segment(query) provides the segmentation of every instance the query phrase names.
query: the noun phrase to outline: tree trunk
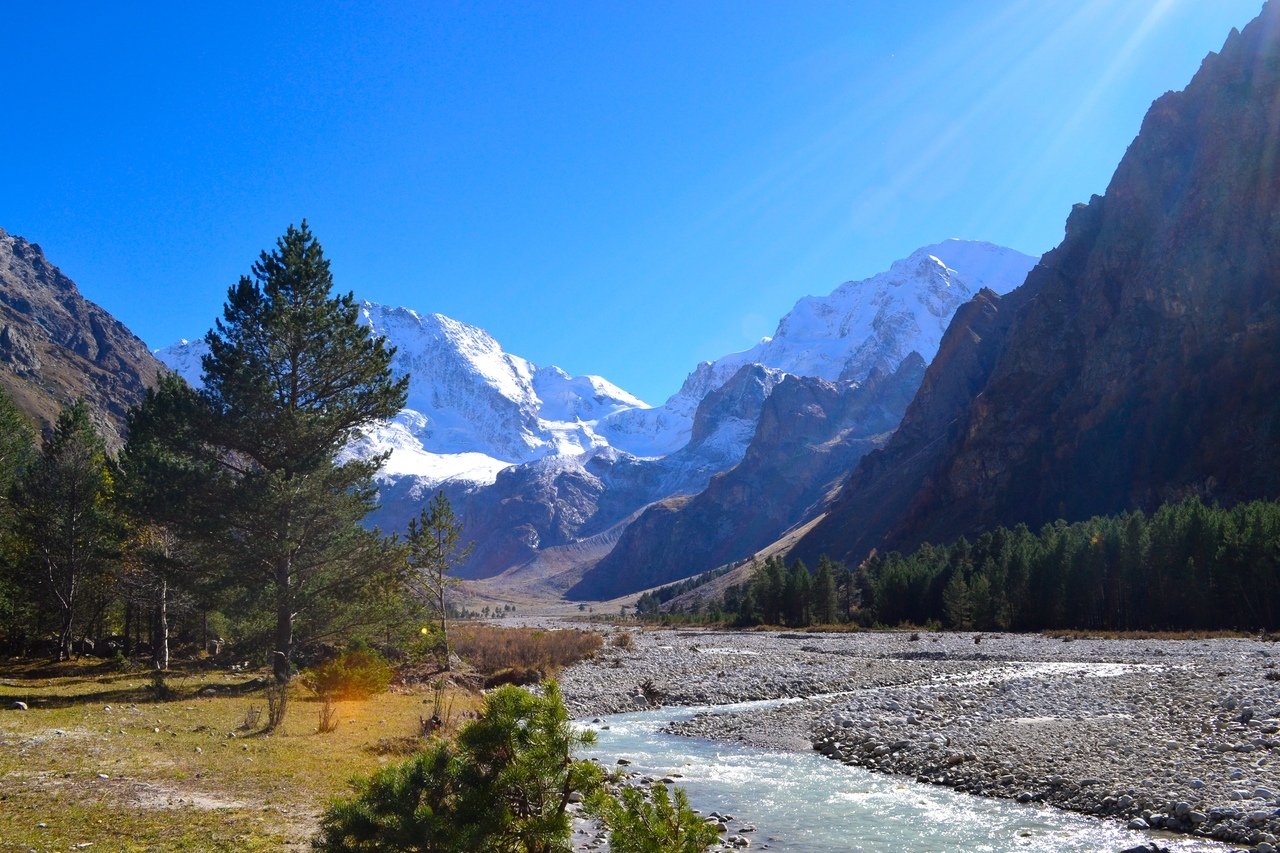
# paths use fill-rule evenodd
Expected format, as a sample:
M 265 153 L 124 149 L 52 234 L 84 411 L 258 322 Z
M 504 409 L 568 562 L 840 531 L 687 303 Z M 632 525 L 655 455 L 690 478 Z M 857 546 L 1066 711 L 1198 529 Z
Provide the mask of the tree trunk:
M 59 645 L 58 658 L 59 662 L 70 660 L 73 654 L 73 611 L 70 607 L 63 611 L 62 625 L 59 635 Z
M 442 635 L 444 642 L 444 656 L 443 667 L 445 671 L 451 671 L 451 661 L 452 653 L 447 631 L 447 613 L 445 607 L 444 580 L 445 579 L 441 578 L 439 597 L 438 603 L 440 614 Z
M 169 630 L 167 616 L 167 578 L 162 577 L 160 581 L 158 601 L 158 638 L 159 642 L 157 658 L 158 667 L 162 670 L 167 670 L 170 662 L 169 649 Z
M 290 679 L 291 657 L 293 638 L 293 616 L 289 593 L 289 573 L 286 566 L 277 573 L 277 616 L 272 664 L 275 680 L 281 684 L 287 684 Z
M 133 606 L 132 602 L 126 601 L 125 605 L 123 635 L 123 648 L 122 652 L 125 658 L 129 658 L 132 653 L 132 642 L 131 637 L 133 610 Z

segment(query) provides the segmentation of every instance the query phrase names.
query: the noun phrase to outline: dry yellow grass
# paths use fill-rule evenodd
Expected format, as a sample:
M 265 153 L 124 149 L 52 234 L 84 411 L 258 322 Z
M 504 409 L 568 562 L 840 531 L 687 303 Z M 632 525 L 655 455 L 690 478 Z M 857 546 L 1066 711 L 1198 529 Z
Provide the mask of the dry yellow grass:
M 508 670 L 518 670 L 537 673 L 539 677 L 551 676 L 561 669 L 579 661 L 594 656 L 603 644 L 603 638 L 597 632 L 572 629 L 542 630 L 530 628 L 506 628 L 480 623 L 457 625 L 453 630 L 454 650 L 470 665 L 484 675 L 493 675 Z
M 396 692 L 361 702 L 338 703 L 339 725 L 333 734 L 316 733 L 318 702 L 308 700 L 301 688 L 294 694 L 283 730 L 270 736 L 243 728 L 250 705 L 266 710 L 260 689 L 254 690 L 251 676 L 220 671 L 177 673 L 169 680 L 175 696 L 155 702 L 146 673 L 118 673 L 105 663 L 50 664 L 0 663 L 0 851 L 266 851 L 306 849 L 320 812 L 330 797 L 347 792 L 347 780 L 397 758 L 379 747 L 417 733 L 420 716 L 430 716 L 429 694 Z M 452 700 L 455 713 L 473 707 L 475 699 L 461 695 Z M 26 701 L 31 710 L 8 710 L 14 701 Z

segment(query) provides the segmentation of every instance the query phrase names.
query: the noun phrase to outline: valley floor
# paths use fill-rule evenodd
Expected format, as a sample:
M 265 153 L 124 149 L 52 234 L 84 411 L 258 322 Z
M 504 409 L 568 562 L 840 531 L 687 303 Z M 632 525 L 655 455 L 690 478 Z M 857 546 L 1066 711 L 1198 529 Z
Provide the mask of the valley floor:
M 700 715 L 668 727 L 674 733 L 786 749 L 816 749 L 836 760 L 981 795 L 1047 804 L 1130 823 L 1255 845 L 1265 852 L 1280 830 L 1280 645 L 1252 639 L 1071 639 L 1036 635 L 912 634 L 896 632 L 838 634 L 633 630 L 630 650 L 607 643 L 599 656 L 563 672 L 560 681 L 573 714 L 584 717 L 646 707 L 645 690 L 665 705 L 710 705 L 787 697 L 807 698 L 765 710 Z

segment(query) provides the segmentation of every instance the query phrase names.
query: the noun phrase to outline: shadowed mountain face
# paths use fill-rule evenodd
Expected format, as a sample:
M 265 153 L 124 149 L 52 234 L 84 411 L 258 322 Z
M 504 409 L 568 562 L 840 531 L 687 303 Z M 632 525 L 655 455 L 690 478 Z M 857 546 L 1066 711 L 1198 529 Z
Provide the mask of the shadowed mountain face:
M 493 485 L 461 494 L 457 500 L 468 536 L 476 539 L 476 549 L 462 572 L 469 578 L 489 577 L 530 561 L 543 549 L 563 546 L 604 533 L 650 503 L 675 494 L 689 494 L 702 490 L 713 475 L 738 463 L 765 403 L 784 374 L 758 365 L 747 365 L 702 400 L 694 417 L 691 442 L 673 454 L 655 459 L 638 459 L 610 448 L 574 457 L 551 457 L 500 471 Z M 402 507 L 384 488 L 384 518 Z
M 1037 524 L 1155 505 L 1193 492 L 1225 503 L 1280 494 L 1280 131 L 1280 6 L 1273 0 L 1243 34 L 1233 31 L 1221 54 L 1211 54 L 1186 90 L 1156 100 L 1104 195 L 1072 210 L 1064 242 L 1032 271 L 1023 287 L 1001 299 L 984 292 L 957 314 L 902 426 L 882 451 L 864 458 L 828 514 L 792 551 L 807 560 L 823 552 L 848 561 L 860 560 L 873 548 L 907 548 L 923 541 L 945 541 L 999 524 Z
M 924 376 L 925 362 L 917 353 L 911 353 L 892 376 L 876 372 L 864 383 L 830 383 L 811 377 L 786 376 L 764 403 L 751 443 L 741 464 L 711 479 L 706 489 L 693 497 L 681 496 L 651 506 L 623 532 L 616 546 L 569 591 L 570 598 L 605 599 L 675 580 L 751 555 L 793 526 L 817 514 L 857 460 L 884 440 L 897 424 Z
M 127 411 L 138 402 L 163 366 L 151 354 L 146 345 L 106 311 L 82 297 L 74 283 L 46 259 L 39 246 L 0 230 L 0 382 L 32 421 L 43 429 L 52 426 L 60 409 L 82 395 L 88 402 L 96 425 L 113 449 L 120 447 Z

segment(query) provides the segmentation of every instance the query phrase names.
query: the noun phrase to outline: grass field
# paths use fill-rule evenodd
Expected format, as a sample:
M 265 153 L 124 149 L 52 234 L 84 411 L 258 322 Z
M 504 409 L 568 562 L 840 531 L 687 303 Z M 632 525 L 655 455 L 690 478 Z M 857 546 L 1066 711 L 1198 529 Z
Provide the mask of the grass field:
M 256 851 L 305 850 L 327 798 L 349 791 L 346 780 L 399 758 L 419 729 L 420 716 L 431 716 L 430 692 L 395 691 L 363 702 L 339 703 L 337 731 L 317 734 L 319 704 L 297 688 L 282 730 L 268 736 L 244 724 L 252 706 L 261 710 L 260 724 L 266 717 L 266 701 L 254 674 L 178 669 L 168 681 L 174 695 L 157 702 L 148 673 L 121 673 L 106 663 L 84 661 L 54 665 L 43 662 L 0 662 L 0 851 Z M 451 698 L 456 712 L 464 712 L 479 701 L 461 692 Z M 29 710 L 9 710 L 14 701 L 27 702 Z

